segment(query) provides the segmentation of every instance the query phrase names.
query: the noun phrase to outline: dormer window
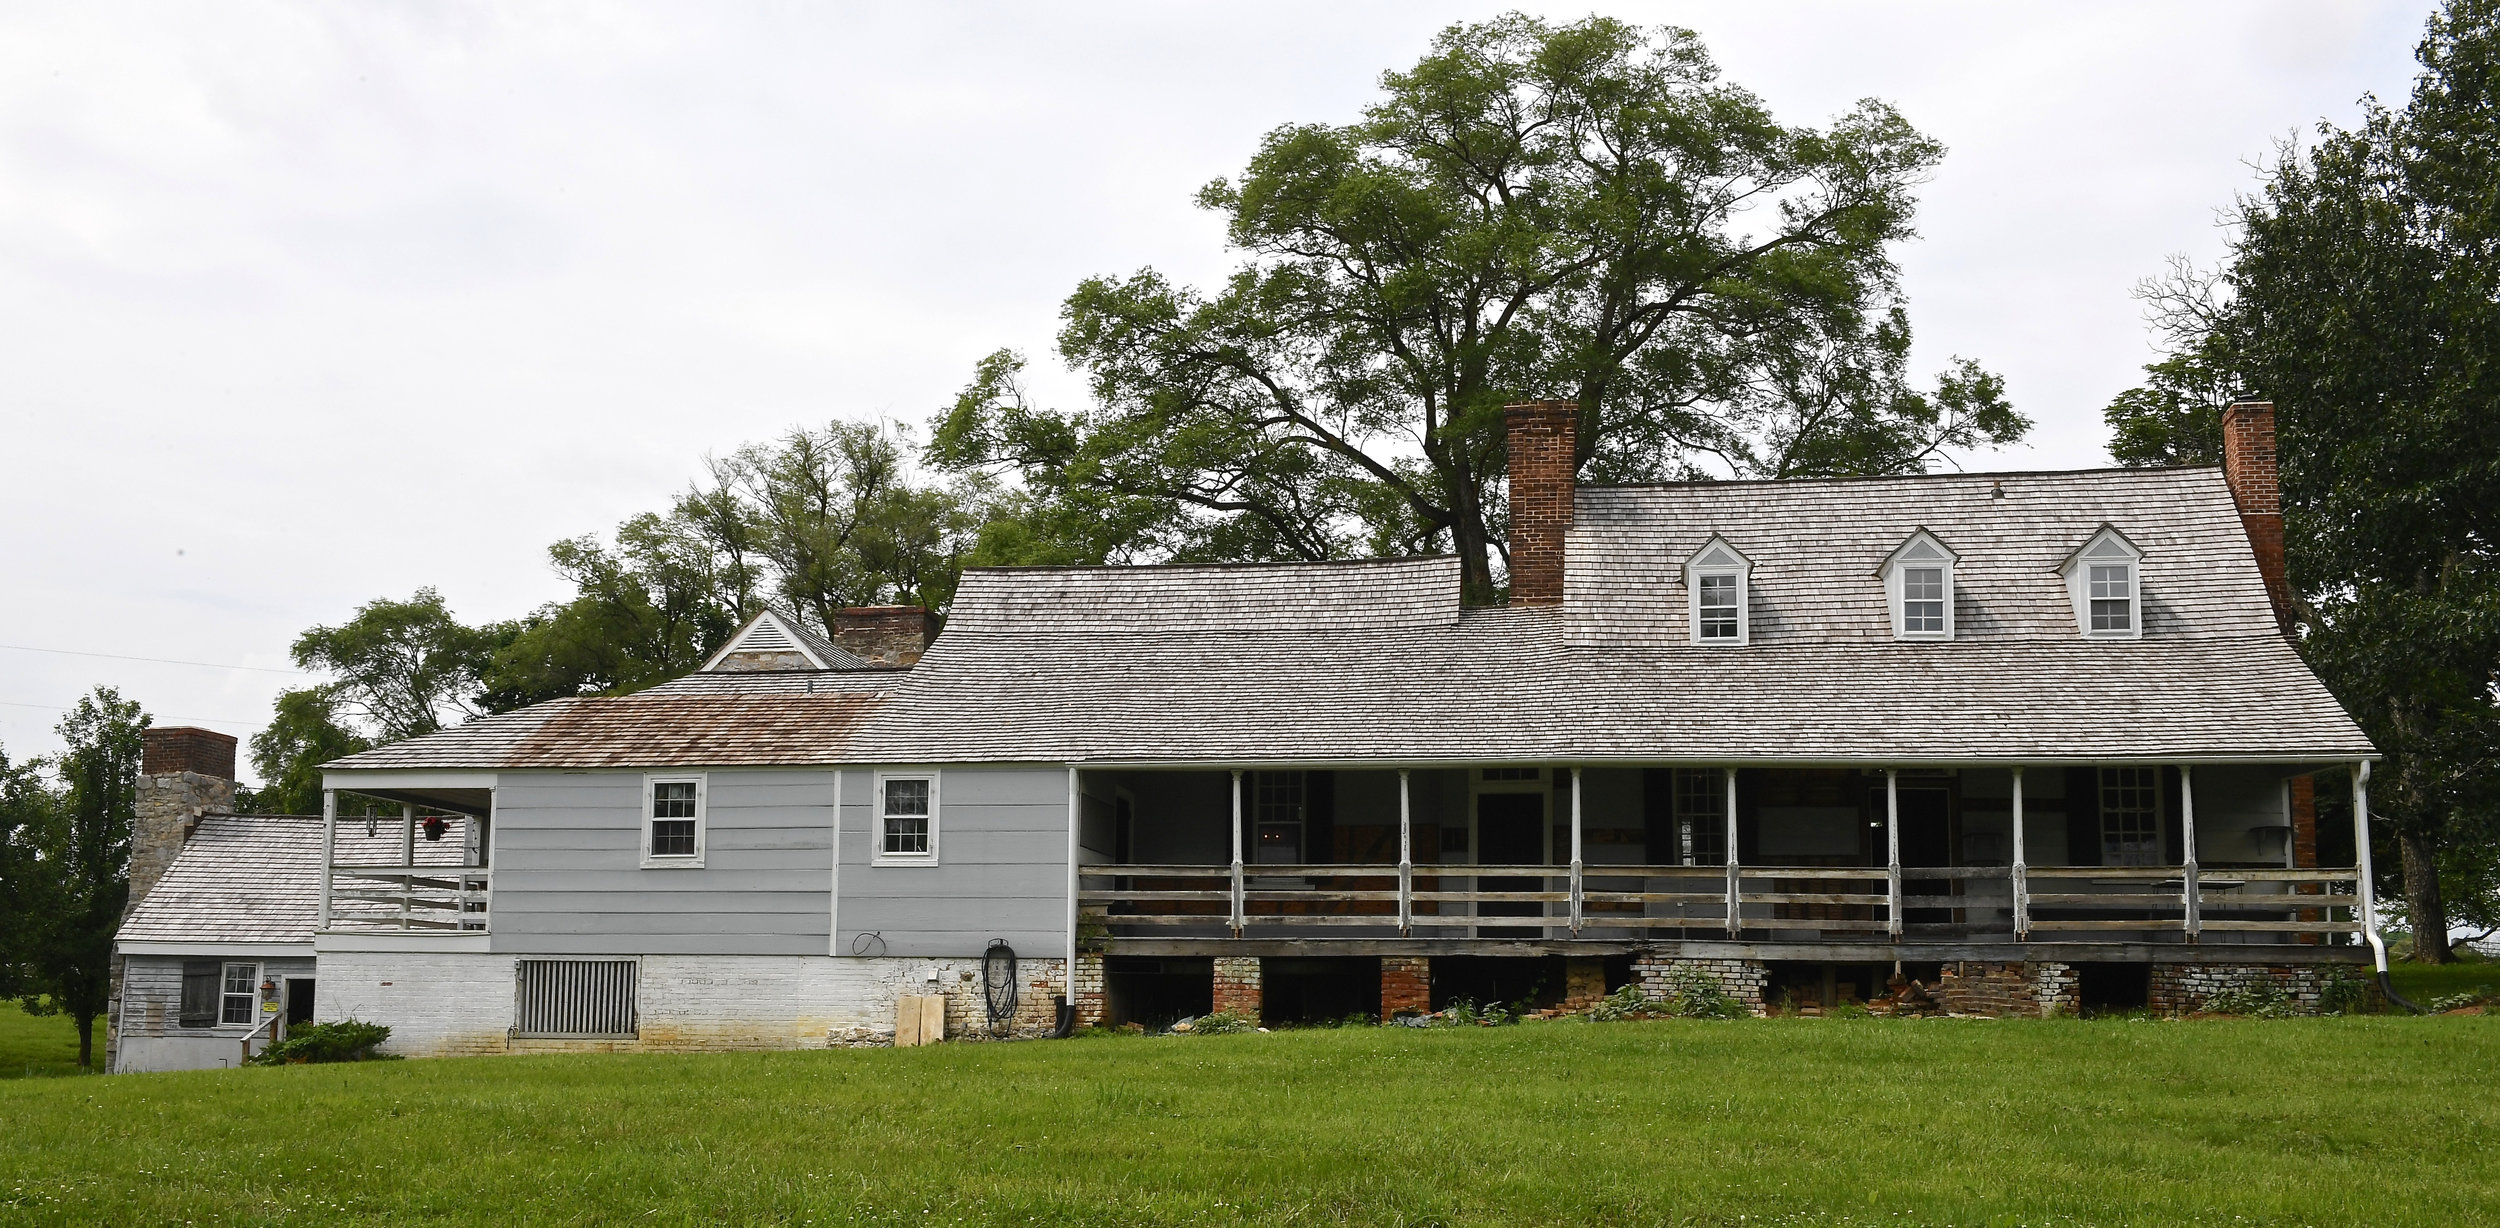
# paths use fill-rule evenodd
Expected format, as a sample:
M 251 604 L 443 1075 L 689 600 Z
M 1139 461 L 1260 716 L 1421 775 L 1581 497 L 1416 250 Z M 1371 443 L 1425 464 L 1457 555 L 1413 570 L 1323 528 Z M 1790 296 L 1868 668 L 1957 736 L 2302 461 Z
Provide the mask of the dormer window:
M 1749 561 L 1722 537 L 1714 536 L 1688 559 L 1685 568 L 1692 642 L 1696 644 L 1742 646 L 1749 640 Z
M 2080 632 L 2087 638 L 2132 639 L 2141 637 L 2143 620 L 2141 596 L 2141 549 L 2112 526 L 2104 525 L 2062 564 Z
M 1886 558 L 1878 573 L 1885 583 L 1894 635 L 1901 640 L 1950 640 L 1954 634 L 1954 568 L 1958 558 L 1942 541 L 1921 528 Z

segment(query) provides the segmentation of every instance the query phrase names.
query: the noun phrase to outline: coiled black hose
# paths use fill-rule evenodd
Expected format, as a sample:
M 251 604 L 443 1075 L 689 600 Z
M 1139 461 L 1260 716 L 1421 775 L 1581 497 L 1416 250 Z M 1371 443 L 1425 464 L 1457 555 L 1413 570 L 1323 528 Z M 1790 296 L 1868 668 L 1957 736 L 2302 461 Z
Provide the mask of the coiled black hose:
M 1006 1036 L 1012 1028 L 1020 991 L 1017 957 L 1010 944 L 1001 938 L 992 941 L 984 952 L 982 967 L 986 1011 L 990 1028 L 994 1036 Z

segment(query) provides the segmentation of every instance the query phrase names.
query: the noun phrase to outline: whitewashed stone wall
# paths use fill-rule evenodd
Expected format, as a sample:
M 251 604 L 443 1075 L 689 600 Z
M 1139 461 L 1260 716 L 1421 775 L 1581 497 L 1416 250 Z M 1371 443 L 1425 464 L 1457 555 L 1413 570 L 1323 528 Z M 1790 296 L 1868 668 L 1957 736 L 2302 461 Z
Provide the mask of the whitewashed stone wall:
M 1768 966 L 1760 961 L 1737 959 L 1681 959 L 1644 954 L 1635 959 L 1633 971 L 1645 997 L 1655 1000 L 1665 1000 L 1675 995 L 1684 978 L 1696 974 L 1716 983 L 1722 993 L 1742 1003 L 1757 1016 L 1765 1012 L 1764 994 L 1769 978 Z

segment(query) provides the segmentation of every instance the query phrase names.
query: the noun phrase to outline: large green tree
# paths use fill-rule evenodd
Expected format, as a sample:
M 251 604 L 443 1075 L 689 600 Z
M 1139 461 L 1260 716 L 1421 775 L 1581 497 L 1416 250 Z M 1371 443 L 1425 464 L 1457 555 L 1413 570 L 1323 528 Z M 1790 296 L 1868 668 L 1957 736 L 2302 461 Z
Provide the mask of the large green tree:
M 1353 125 L 1293 125 L 1270 132 L 1242 176 L 1208 184 L 1198 201 L 1223 215 L 1243 266 L 1213 290 L 1185 289 L 1152 271 L 1084 282 L 1066 302 L 1059 355 L 1089 378 L 1093 409 L 1057 412 L 1030 403 L 1015 354 L 993 354 L 939 425 L 930 455 L 957 470 L 1014 476 L 1015 496 L 981 543 L 985 561 L 1326 558 L 1357 553 L 1455 552 L 1475 600 L 1492 597 L 1505 554 L 1503 403 L 1524 398 L 1571 398 L 1581 405 L 1578 465 L 1593 480 L 1909 472 L 1960 449 L 2014 440 L 2027 429 L 1992 374 L 1958 360 L 1931 389 L 1915 387 L 1892 247 L 1910 235 L 1914 190 L 1943 154 L 1887 105 L 1867 100 L 1822 128 L 1781 125 L 1755 96 L 1723 80 L 1693 33 L 1595 18 L 1560 26 L 1517 14 L 1447 29 L 1412 69 L 1383 75 L 1381 97 Z
M 39 903 L 44 893 L 36 877 L 48 868 L 38 855 L 37 837 L 50 821 L 57 801 L 47 782 L 47 765 L 40 759 L 12 762 L 4 750 L 0 750 L 0 1000 L 19 998 L 34 992 L 36 980 L 33 964 L 36 930 L 43 913 Z
M 2454 0 L 2434 16 L 2417 54 L 2424 70 L 2401 111 L 2365 99 L 2363 121 L 2350 130 L 2325 125 L 2306 148 L 2287 146 L 2238 212 L 2235 244 L 2225 269 L 2228 307 L 2177 351 L 2276 403 L 2290 573 L 2302 601 L 2302 651 L 2385 753 L 2372 794 L 2422 958 L 2447 959 L 2448 886 L 2476 894 L 2471 913 L 2490 914 L 2491 845 L 2500 831 L 2500 471 L 2500 3 Z
M 93 1066 L 93 1023 L 108 1005 L 112 971 L 112 942 L 128 900 L 128 868 L 146 714 L 110 687 L 97 687 L 55 727 L 66 745 L 55 766 L 62 785 L 58 799 L 38 812 L 29 843 L 37 869 L 24 885 L 32 922 L 24 935 L 30 983 L 20 987 L 24 1008 L 39 1014 L 66 1013 L 78 1029 L 80 1066 Z

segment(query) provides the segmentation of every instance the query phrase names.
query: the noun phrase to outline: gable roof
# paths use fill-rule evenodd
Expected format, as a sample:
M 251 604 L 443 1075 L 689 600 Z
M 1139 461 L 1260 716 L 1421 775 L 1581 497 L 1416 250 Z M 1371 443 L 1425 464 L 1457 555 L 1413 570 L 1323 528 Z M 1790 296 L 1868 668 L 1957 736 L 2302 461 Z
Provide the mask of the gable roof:
M 872 663 L 806 628 L 799 619 L 768 607 L 762 610 L 705 662 L 698 672 L 719 672 L 735 658 L 746 657 L 769 659 L 796 657 L 802 664 L 788 667 L 827 670 L 869 668 Z
M 167 870 L 117 932 L 116 941 L 197 944 L 311 942 L 318 924 L 323 824 L 318 816 L 205 815 Z M 366 836 L 363 819 L 340 819 L 336 836 L 339 864 L 398 864 L 404 836 L 394 820 L 378 821 L 374 836 Z M 454 818 L 440 841 L 416 840 L 417 865 L 459 866 L 465 855 L 465 821 Z

